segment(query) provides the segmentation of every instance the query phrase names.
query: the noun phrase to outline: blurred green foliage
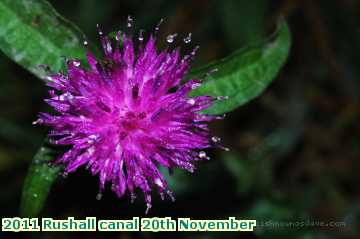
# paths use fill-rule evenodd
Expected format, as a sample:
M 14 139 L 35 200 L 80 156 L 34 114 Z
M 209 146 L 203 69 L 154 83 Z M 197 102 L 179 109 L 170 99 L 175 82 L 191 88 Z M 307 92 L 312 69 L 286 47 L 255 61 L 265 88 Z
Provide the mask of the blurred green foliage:
M 85 50 L 83 46 L 81 37 L 84 37 L 80 30 L 67 20 L 57 13 L 55 9 L 45 0 L 32 1 L 22 0 L 13 1 L 9 0 L 2 0 L 0 3 L 0 24 L 1 28 L 0 37 L 0 43 L 1 49 L 5 54 L 28 70 L 40 77 L 44 77 L 44 70 L 38 66 L 46 63 L 51 69 L 56 71 L 60 70 L 64 60 L 63 56 L 70 58 L 85 58 Z

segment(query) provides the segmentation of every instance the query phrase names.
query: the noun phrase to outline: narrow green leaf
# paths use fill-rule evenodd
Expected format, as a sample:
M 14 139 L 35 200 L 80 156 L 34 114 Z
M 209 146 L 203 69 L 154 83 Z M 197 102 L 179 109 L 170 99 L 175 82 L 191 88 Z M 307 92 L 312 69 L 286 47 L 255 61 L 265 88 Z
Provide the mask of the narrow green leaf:
M 21 216 L 28 217 L 36 217 L 40 212 L 46 199 L 51 186 L 61 170 L 61 166 L 55 166 L 51 167 L 47 164 L 55 158 L 57 154 L 54 150 L 46 146 L 42 146 L 38 151 L 34 157 L 25 180 L 23 187 L 20 212 Z
M 190 75 L 191 78 L 203 76 L 212 69 L 218 69 L 218 71 L 212 74 L 202 85 L 191 92 L 191 96 L 207 95 L 218 96 L 228 96 L 228 100 L 217 101 L 213 106 L 208 109 L 204 110 L 204 113 L 215 114 L 219 114 L 233 110 L 240 106 L 260 95 L 276 76 L 280 69 L 286 61 L 290 47 L 291 37 L 289 29 L 285 21 L 279 23 L 277 36 L 275 40 L 260 46 L 246 48 L 238 51 L 230 56 L 219 61 L 210 64 L 194 71 Z
M 37 66 L 41 64 L 46 64 L 56 71 L 60 70 L 63 64 L 63 56 L 70 58 L 77 58 L 82 59 L 85 55 L 85 50 L 82 41 L 84 36 L 78 28 L 64 18 L 45 0 L 0 0 L 0 48 L 6 55 L 19 64 L 41 78 L 44 76 L 44 72 Z

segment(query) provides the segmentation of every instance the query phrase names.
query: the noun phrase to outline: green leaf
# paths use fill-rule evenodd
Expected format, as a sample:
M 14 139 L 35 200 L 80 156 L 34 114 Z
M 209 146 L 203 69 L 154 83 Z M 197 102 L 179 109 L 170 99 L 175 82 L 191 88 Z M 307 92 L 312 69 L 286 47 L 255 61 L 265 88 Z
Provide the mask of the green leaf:
M 46 146 L 44 146 L 39 149 L 34 158 L 28 171 L 23 187 L 20 212 L 21 216 L 26 217 L 36 217 L 40 212 L 46 199 L 51 186 L 61 170 L 61 166 L 55 166 L 49 167 L 49 162 L 55 158 L 57 154 L 54 150 Z
M 284 20 L 279 25 L 276 39 L 272 42 L 269 42 L 260 46 L 246 48 L 238 51 L 228 57 L 200 68 L 192 72 L 189 77 L 194 78 L 203 76 L 212 69 L 218 69 L 218 71 L 212 74 L 202 85 L 191 92 L 191 96 L 209 95 L 216 96 L 228 96 L 228 99 L 215 102 L 213 106 L 203 111 L 204 113 L 213 114 L 219 114 L 233 110 L 260 95 L 277 75 L 287 58 L 289 53 L 291 39 L 291 35 L 288 26 Z
M 84 36 L 78 28 L 64 18 L 45 0 L 0 0 L 0 48 L 6 55 L 29 71 L 42 78 L 44 74 L 43 70 L 39 69 L 37 65 L 46 64 L 50 66 L 52 70 L 56 71 L 60 70 L 63 64 L 63 56 L 70 58 L 77 58 L 82 59 L 85 55 L 85 49 L 82 43 Z

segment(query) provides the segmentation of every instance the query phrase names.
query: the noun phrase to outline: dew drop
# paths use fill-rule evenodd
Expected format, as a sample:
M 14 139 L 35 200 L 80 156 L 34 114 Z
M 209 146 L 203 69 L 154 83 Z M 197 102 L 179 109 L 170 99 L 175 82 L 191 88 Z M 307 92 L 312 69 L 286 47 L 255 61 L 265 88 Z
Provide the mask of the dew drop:
M 187 103 L 191 105 L 195 105 L 195 103 L 196 103 L 194 99 L 191 99 L 187 100 Z
M 173 33 L 175 34 L 168 35 L 166 39 L 167 42 L 169 43 L 173 43 L 177 35 L 177 33 Z
M 96 200 L 101 200 L 103 195 L 102 194 L 100 191 L 96 196 Z
M 216 119 L 222 120 L 223 119 L 226 117 L 226 114 L 222 114 L 224 115 L 216 116 Z
M 48 81 L 53 81 L 53 78 L 51 76 L 47 76 L 44 78 Z
M 160 26 L 164 20 L 162 17 L 159 22 L 156 26 L 155 29 L 155 33 L 157 33 L 159 31 L 160 27 Z
M 211 69 L 208 73 L 211 73 L 209 74 L 214 73 L 218 71 L 218 68 L 213 68 L 215 69 Z
M 156 178 L 154 181 L 155 184 L 162 188 L 163 188 L 163 184 L 160 178 Z
M 217 143 L 221 141 L 221 138 L 217 137 L 218 136 L 214 136 L 210 139 L 215 143 Z
M 121 37 L 121 31 L 119 31 L 117 32 L 115 37 L 116 41 L 120 41 Z
M 38 119 L 38 120 L 32 122 L 32 125 L 35 125 L 43 123 L 43 120 L 42 119 Z
M 87 150 L 89 155 L 92 155 L 95 151 L 95 147 L 93 146 L 91 147 L 89 147 L 88 150 Z M 90 165 L 89 166 L 90 168 Z
M 201 47 L 199 46 L 195 46 L 197 47 L 194 47 L 193 51 L 191 53 L 192 56 L 194 56 L 199 48 Z
M 139 33 L 138 41 L 139 40 L 141 43 L 144 39 L 144 35 L 143 37 L 144 30 L 141 29 Z
M 227 96 L 219 96 L 215 98 L 218 100 L 226 100 L 230 98 Z
M 176 202 L 174 201 L 176 200 L 173 192 L 169 190 L 166 191 L 167 194 L 170 198 L 172 202 Z
M 185 44 L 189 44 L 191 41 L 192 33 L 189 33 L 186 38 L 183 39 Z
M 135 203 L 134 202 L 136 198 L 136 195 L 133 193 L 130 194 L 130 199 L 131 203 Z
M 226 147 L 222 147 L 222 149 L 226 151 L 230 151 L 230 149 Z
M 75 60 L 72 62 L 75 67 L 79 67 L 81 64 L 82 63 L 78 60 Z
M 35 198 L 39 197 L 38 196 L 38 194 L 34 193 L 33 196 Z
M 84 46 L 88 46 L 88 41 L 86 40 L 84 40 L 83 43 Z
M 205 152 L 204 151 L 200 151 L 199 153 L 199 157 L 202 158 L 206 158 L 207 157 Z
M 148 213 L 152 206 L 150 203 L 147 203 L 146 206 L 147 207 L 145 211 L 145 214 L 149 214 Z
M 71 100 L 75 98 L 74 97 L 71 93 L 66 93 L 66 95 L 67 99 Z
M 201 86 L 201 83 L 195 83 L 190 86 L 192 87 L 190 88 L 195 89 Z
M 101 37 L 103 34 L 103 33 L 101 29 L 99 24 L 96 24 L 96 25 L 98 29 L 98 33 Z
M 127 27 L 130 28 L 132 27 L 133 23 L 133 18 L 129 15 L 127 18 Z
M 94 134 L 93 134 L 89 136 L 88 137 L 88 142 L 87 140 L 88 144 L 92 144 L 93 143 L 97 140 L 98 136 Z M 89 154 L 90 152 L 90 147 L 89 149 Z
M 67 172 L 64 172 L 60 173 L 60 176 L 64 177 L 62 178 L 67 178 L 68 174 Z

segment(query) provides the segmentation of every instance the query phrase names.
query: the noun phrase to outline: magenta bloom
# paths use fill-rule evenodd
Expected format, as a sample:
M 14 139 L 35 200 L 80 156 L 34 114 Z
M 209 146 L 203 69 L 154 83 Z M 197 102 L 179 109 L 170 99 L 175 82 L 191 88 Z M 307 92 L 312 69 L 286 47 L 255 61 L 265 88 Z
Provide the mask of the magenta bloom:
M 202 114 L 198 112 L 209 107 L 216 98 L 209 96 L 189 98 L 188 93 L 202 83 L 198 80 L 191 80 L 181 86 L 181 81 L 189 69 L 189 63 L 195 51 L 181 58 L 179 48 L 157 52 L 154 36 L 150 36 L 145 44 L 141 31 L 136 49 L 131 36 L 119 33 L 115 45 L 99 30 L 102 45 L 104 52 L 104 59 L 98 60 L 89 52 L 86 57 L 91 69 L 84 69 L 78 59 L 67 60 L 67 74 L 61 73 L 49 75 L 47 85 L 53 89 L 49 91 L 51 98 L 44 100 L 59 113 L 55 115 L 41 113 L 36 123 L 44 124 L 52 128 L 49 134 L 52 144 L 70 146 L 69 150 L 56 161 L 65 165 L 65 173 L 73 172 L 82 165 L 86 165 L 93 175 L 100 174 L 100 192 L 104 189 L 106 181 L 110 181 L 114 192 L 121 198 L 127 191 L 134 200 L 136 187 L 143 191 L 148 210 L 151 206 L 151 188 L 156 188 L 162 197 L 166 194 L 173 198 L 166 181 L 157 167 L 161 166 L 170 169 L 177 167 L 193 172 L 195 160 L 208 159 L 203 149 L 218 145 L 219 138 L 210 136 L 207 123 L 219 117 Z M 172 42 L 174 36 L 169 36 L 167 42 Z M 187 37 L 184 42 L 190 42 Z

